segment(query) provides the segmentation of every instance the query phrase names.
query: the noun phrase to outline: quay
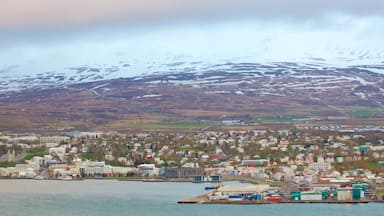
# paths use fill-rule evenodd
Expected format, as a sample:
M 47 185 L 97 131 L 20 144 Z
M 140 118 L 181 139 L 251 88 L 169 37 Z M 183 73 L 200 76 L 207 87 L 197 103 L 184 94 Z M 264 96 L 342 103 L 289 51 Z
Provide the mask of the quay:
M 204 194 L 184 199 L 178 201 L 179 204 L 240 204 L 348 204 L 371 203 L 384 203 L 384 199 L 381 199 L 376 196 L 372 195 L 373 191 L 365 191 L 366 188 L 364 183 L 354 183 L 352 184 L 344 184 L 337 188 L 328 189 L 320 191 L 313 189 L 309 191 L 292 191 L 289 193 L 283 190 L 279 187 L 272 187 L 269 185 L 248 185 L 244 186 L 234 185 L 230 185 L 224 186 L 220 184 L 213 188 L 213 190 Z
M 117 179 L 119 181 L 134 181 L 147 182 L 151 183 L 150 182 L 156 183 L 154 182 L 165 182 L 176 183 L 181 182 L 179 183 L 190 182 L 192 181 L 189 179 L 172 179 L 154 178 L 114 178 Z M 106 179 L 108 179 L 107 177 Z
M 368 199 L 360 200 L 285 200 L 277 201 L 255 200 L 209 200 L 208 195 L 209 194 L 204 194 L 196 196 L 187 198 L 178 201 L 177 203 L 180 204 L 231 204 L 248 205 L 252 204 L 253 205 L 276 204 L 350 204 L 371 203 L 384 203 L 384 201 L 380 200 L 372 200 Z

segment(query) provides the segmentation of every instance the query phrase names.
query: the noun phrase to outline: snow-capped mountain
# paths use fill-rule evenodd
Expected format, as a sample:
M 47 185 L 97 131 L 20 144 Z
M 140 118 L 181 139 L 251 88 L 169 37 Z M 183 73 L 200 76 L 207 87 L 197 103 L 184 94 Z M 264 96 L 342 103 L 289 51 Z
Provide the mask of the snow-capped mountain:
M 45 72 L 41 71 L 36 72 L 28 69 L 28 66 L 22 65 L 14 65 L 5 67 L 0 69 L 0 93 L 25 90 L 38 88 L 39 89 L 57 87 L 62 87 L 74 84 L 122 78 L 139 77 L 154 74 L 166 74 L 195 73 L 202 74 L 214 70 L 218 70 L 228 72 L 253 72 L 257 74 L 262 74 L 276 72 L 288 72 L 294 70 L 320 70 L 324 68 L 338 68 L 346 69 L 351 68 L 362 69 L 375 73 L 384 74 L 383 63 L 380 59 L 384 59 L 384 54 L 377 53 L 375 56 L 365 52 L 352 52 L 348 53 L 359 56 L 355 59 L 344 57 L 340 57 L 329 60 L 312 57 L 298 61 L 278 62 L 270 62 L 267 58 L 260 62 L 248 61 L 242 61 L 234 59 L 230 61 L 215 61 L 209 62 L 197 61 L 184 61 L 185 59 L 179 57 L 178 61 L 165 61 L 160 63 L 155 61 L 148 63 L 124 61 L 120 61 L 115 64 L 97 64 L 91 65 L 71 66 L 60 68 L 54 68 Z M 245 62 L 250 62 L 251 67 L 232 67 L 231 65 L 244 63 Z M 246 57 L 242 59 L 253 59 L 250 57 Z
M 78 126 L 82 128 L 106 127 L 116 129 L 125 125 L 166 120 L 181 120 L 194 121 L 198 119 L 220 120 L 224 117 L 229 118 L 252 119 L 254 115 L 271 116 L 303 116 L 308 118 L 325 119 L 332 117 L 349 119 L 360 113 L 376 119 L 384 118 L 384 66 L 380 64 L 374 65 L 332 66 L 320 60 L 311 60 L 305 63 L 283 62 L 255 63 L 249 62 L 214 64 L 210 65 L 200 62 L 176 62 L 160 66 L 164 69 L 158 72 L 128 77 L 123 72 L 134 67 L 125 62 L 112 67 L 66 67 L 67 73 L 59 74 L 53 72 L 11 80 L 2 79 L 2 92 L 0 96 L 0 127 L 11 128 L 33 128 L 56 127 L 60 125 Z M 23 91 L 10 91 L 13 87 L 23 89 Z

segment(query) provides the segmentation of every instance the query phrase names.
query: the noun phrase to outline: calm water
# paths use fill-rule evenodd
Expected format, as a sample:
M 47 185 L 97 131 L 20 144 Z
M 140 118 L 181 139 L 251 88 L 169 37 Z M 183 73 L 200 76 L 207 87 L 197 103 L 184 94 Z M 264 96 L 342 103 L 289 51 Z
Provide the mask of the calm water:
M 284 215 L 305 216 L 311 215 L 318 216 L 328 216 L 333 215 L 342 216 L 361 215 L 384 216 L 384 204 L 358 204 L 354 205 L 316 204 L 299 204 L 253 205 L 248 206 L 236 205 L 180 205 L 176 203 L 179 199 L 203 193 L 204 185 L 189 183 L 151 183 L 97 180 L 81 181 L 45 181 L 23 180 L 0 180 L 0 216 L 7 216 L 49 216 L 60 216 L 64 215 L 81 216 L 117 215 L 148 216 L 159 216 L 163 215 L 172 216 L 206 215 L 215 216 L 253 215 L 278 216 Z

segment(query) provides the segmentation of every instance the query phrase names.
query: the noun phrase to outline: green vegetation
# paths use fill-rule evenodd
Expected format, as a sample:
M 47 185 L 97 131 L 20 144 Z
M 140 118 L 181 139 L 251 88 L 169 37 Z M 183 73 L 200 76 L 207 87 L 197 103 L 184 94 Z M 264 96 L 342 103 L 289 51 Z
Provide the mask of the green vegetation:
M 348 113 L 354 118 L 371 118 L 373 117 L 373 113 L 369 111 L 365 110 L 355 110 L 357 111 L 352 111 Z
M 356 118 L 364 119 L 365 118 L 369 118 L 384 117 L 384 109 L 380 108 L 374 108 L 370 109 L 364 108 L 357 108 L 359 109 L 352 110 L 348 112 L 351 117 Z
M 36 156 L 41 157 L 43 157 L 46 151 L 46 148 L 44 147 L 40 147 L 42 148 L 37 148 L 29 150 L 27 155 L 24 158 L 24 160 L 30 160 L 34 157 Z
M 377 189 L 375 193 L 376 196 L 380 198 L 384 196 L 384 189 Z
M 345 162 L 341 164 L 335 164 L 336 171 L 337 170 L 343 170 L 360 169 L 369 169 L 373 171 L 377 171 L 381 169 L 380 165 L 379 165 L 378 161 L 374 160 L 370 159 L 372 160 L 365 160 L 353 161 Z
M 82 155 L 81 153 L 81 158 L 84 160 L 95 161 L 96 159 L 94 154 L 92 153 L 83 153 Z
M 16 163 L 12 162 L 1 162 L 0 165 L 0 167 L 15 167 Z

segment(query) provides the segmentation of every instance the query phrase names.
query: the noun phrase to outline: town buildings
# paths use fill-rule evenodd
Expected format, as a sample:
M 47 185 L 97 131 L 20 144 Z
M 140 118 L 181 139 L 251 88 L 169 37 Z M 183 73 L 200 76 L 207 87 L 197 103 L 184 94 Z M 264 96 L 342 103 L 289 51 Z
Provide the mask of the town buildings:
M 1 134 L 0 139 L 0 158 L 2 162 L 14 162 L 18 164 L 0 168 L 0 175 L 4 177 L 31 177 L 43 174 L 48 178 L 54 178 L 65 176 L 88 178 L 116 176 L 159 176 L 167 178 L 190 178 L 194 175 L 228 175 L 241 176 L 302 184 L 349 179 L 378 182 L 382 181 L 383 165 L 380 161 L 384 161 L 384 135 L 380 132 L 344 132 L 313 130 L 295 128 L 276 130 L 234 130 L 171 132 L 110 133 L 92 132 L 75 132 L 50 136 L 33 134 Z

